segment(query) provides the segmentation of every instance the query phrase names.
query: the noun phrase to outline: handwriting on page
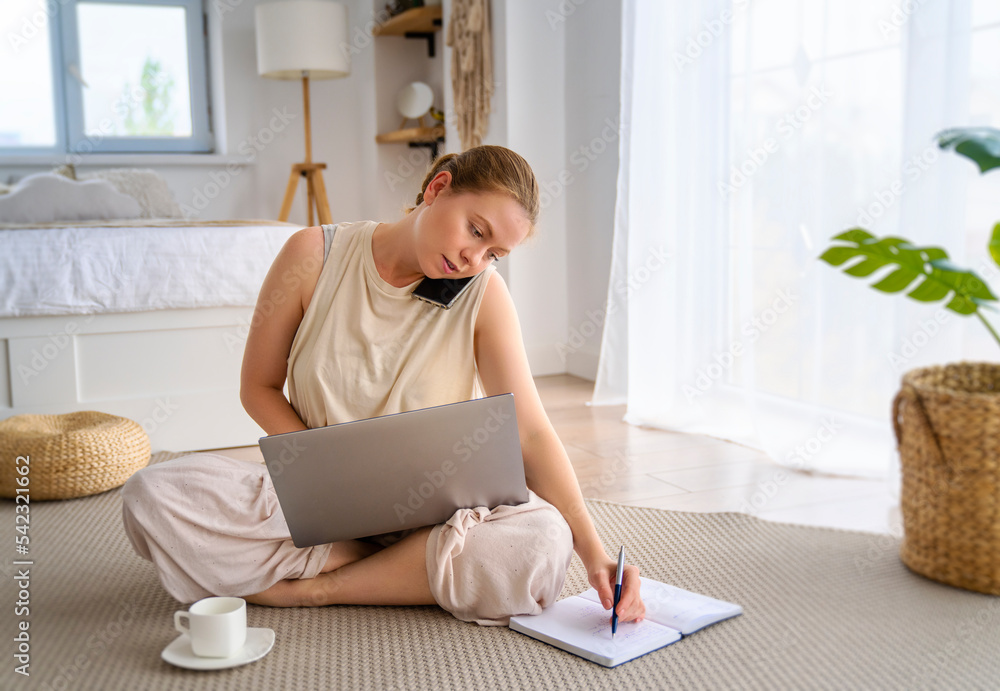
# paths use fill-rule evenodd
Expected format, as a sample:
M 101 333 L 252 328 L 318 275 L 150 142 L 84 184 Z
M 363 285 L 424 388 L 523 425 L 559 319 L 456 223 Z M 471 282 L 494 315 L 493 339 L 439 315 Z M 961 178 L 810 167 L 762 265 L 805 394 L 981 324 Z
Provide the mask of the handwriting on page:
M 595 651 L 608 656 L 612 656 L 621 649 L 633 646 L 639 647 L 651 640 L 661 638 L 664 634 L 664 627 L 647 620 L 640 623 L 630 622 L 619 622 L 616 634 L 612 639 L 610 621 L 610 612 L 595 602 L 578 609 L 577 618 L 581 631 L 586 631 L 592 641 L 590 645 Z

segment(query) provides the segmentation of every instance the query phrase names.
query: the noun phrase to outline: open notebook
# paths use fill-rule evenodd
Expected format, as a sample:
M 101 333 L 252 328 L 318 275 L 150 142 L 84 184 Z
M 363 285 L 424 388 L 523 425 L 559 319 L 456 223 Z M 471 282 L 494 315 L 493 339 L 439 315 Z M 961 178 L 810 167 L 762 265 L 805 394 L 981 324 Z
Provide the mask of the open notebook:
M 741 606 L 695 593 L 647 578 L 641 578 L 641 595 L 646 606 L 646 617 L 641 623 L 619 622 L 614 639 L 611 633 L 610 612 L 601 605 L 595 588 L 559 601 L 538 615 L 512 617 L 508 626 L 512 629 L 607 667 L 613 667 L 668 645 L 711 624 L 742 614 Z

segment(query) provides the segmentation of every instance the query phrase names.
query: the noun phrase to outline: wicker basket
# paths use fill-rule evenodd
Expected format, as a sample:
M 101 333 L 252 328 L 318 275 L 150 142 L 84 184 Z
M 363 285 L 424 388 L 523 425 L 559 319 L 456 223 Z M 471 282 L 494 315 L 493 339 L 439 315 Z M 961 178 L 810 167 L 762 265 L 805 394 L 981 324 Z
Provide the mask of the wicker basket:
M 11 498 L 16 495 L 18 473 L 16 458 L 30 457 L 27 489 L 30 500 L 66 499 L 96 494 L 122 485 L 137 470 L 148 464 L 151 449 L 149 438 L 140 425 L 129 419 L 93 411 L 85 411 L 58 415 L 19 415 L 0 421 L 0 496 Z
M 904 530 L 900 559 L 912 570 L 934 580 L 978 592 L 1000 594 L 1000 365 L 984 363 L 960 363 L 912 370 L 903 376 L 901 389 L 894 400 L 893 421 L 902 464 L 902 510 Z

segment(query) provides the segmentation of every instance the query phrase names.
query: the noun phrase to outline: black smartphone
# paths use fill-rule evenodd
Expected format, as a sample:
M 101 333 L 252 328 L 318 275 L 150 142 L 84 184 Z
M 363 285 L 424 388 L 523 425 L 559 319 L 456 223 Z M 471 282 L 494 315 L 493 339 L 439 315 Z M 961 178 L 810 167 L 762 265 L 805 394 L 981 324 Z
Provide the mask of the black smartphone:
M 453 279 L 447 278 L 436 279 L 426 278 L 420 282 L 416 288 L 412 291 L 411 296 L 442 308 L 449 309 L 468 287 L 474 277 L 470 277 Z

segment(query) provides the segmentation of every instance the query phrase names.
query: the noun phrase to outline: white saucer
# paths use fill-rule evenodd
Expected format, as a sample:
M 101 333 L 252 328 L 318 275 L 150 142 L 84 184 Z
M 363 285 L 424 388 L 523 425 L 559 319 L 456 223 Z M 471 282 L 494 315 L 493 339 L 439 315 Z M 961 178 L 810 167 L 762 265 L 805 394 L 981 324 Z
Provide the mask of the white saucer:
M 182 668 L 198 670 L 213 670 L 224 669 L 243 665 L 260 659 L 272 649 L 275 639 L 275 632 L 268 628 L 248 628 L 246 642 L 243 648 L 233 656 L 226 658 L 210 658 L 197 656 L 193 653 L 189 634 L 182 634 L 162 651 L 161 658 L 167 662 Z

